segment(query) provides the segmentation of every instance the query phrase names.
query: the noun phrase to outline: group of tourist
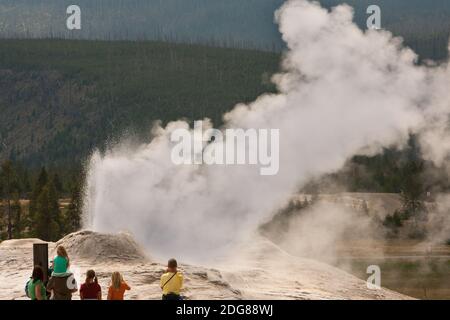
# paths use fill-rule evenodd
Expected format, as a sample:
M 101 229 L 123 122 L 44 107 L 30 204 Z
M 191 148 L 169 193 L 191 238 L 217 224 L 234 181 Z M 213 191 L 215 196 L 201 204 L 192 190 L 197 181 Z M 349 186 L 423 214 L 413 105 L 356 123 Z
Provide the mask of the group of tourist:
M 50 269 L 48 270 L 49 280 L 45 282 L 43 269 L 39 266 L 34 267 L 31 278 L 26 285 L 25 291 L 28 297 L 32 300 L 45 300 L 49 299 L 56 300 L 72 300 L 72 294 L 78 291 L 76 282 L 72 274 L 69 270 L 70 264 L 70 260 L 66 250 L 63 246 L 58 246 L 56 257 L 50 261 Z M 180 293 L 183 286 L 183 277 L 182 273 L 178 271 L 177 261 L 174 259 L 169 259 L 166 272 L 161 276 L 160 283 L 163 300 L 182 300 Z M 80 287 L 79 292 L 81 300 L 102 300 L 102 291 L 98 279 L 94 270 L 87 270 L 85 282 Z M 125 282 L 122 275 L 118 272 L 112 272 L 111 279 L 108 290 L 107 300 L 124 300 L 125 291 L 131 290 L 130 286 Z

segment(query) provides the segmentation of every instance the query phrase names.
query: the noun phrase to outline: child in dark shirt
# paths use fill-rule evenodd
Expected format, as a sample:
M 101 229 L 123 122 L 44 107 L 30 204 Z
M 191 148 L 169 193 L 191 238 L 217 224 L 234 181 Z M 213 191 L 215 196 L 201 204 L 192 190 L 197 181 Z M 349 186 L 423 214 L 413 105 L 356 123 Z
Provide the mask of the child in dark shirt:
M 101 288 L 99 284 L 94 270 L 88 270 L 86 275 L 86 279 L 84 284 L 81 285 L 80 290 L 80 296 L 81 300 L 100 300 L 102 299 Z

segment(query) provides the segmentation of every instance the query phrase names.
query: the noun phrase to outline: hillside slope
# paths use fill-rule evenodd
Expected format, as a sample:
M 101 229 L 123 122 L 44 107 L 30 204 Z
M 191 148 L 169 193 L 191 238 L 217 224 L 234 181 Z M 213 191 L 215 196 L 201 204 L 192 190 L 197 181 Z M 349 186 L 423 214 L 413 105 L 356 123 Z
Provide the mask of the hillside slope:
M 278 69 L 279 56 L 275 54 L 246 50 L 213 48 L 201 46 L 168 44 L 159 42 L 111 42 L 44 40 L 0 40 L 0 160 L 8 157 L 23 160 L 29 164 L 51 163 L 59 166 L 81 161 L 94 147 L 101 147 L 126 132 L 145 137 L 149 135 L 152 123 L 157 120 L 168 121 L 181 118 L 198 119 L 205 117 L 211 118 L 217 123 L 221 121 L 222 114 L 239 102 L 251 101 L 264 92 L 275 90 L 269 81 L 271 73 Z

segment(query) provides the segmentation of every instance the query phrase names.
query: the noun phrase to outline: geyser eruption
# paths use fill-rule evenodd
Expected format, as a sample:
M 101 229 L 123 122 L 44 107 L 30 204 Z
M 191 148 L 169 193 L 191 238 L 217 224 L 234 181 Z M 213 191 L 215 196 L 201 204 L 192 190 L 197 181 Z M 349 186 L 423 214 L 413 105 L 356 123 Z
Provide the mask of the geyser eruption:
M 178 121 L 155 129 L 155 138 L 148 144 L 133 148 L 123 144 L 113 148 L 104 154 L 95 153 L 90 162 L 86 194 L 86 211 L 88 227 L 103 232 L 129 231 L 155 255 L 176 256 L 184 260 L 193 260 L 218 255 L 235 240 L 252 232 L 309 179 L 341 168 L 347 159 L 356 154 L 376 152 L 381 146 L 402 145 L 407 139 L 409 133 L 422 131 L 429 118 L 447 115 L 446 105 L 434 108 L 433 104 L 446 91 L 433 92 L 435 86 L 441 88 L 448 83 L 447 68 L 417 66 L 417 56 L 409 49 L 402 47 L 401 41 L 385 31 L 362 31 L 352 22 L 353 12 L 349 6 L 342 5 L 328 11 L 306 0 L 290 0 L 275 15 L 288 50 L 283 59 L 282 71 L 273 78 L 279 93 L 263 95 L 250 105 L 239 105 L 224 116 L 225 128 L 260 129 L 280 129 L 280 172 L 274 176 L 261 176 L 256 166 L 244 165 L 236 166 L 174 165 L 170 157 L 172 145 L 169 134 L 178 128 L 190 128 L 186 122 Z

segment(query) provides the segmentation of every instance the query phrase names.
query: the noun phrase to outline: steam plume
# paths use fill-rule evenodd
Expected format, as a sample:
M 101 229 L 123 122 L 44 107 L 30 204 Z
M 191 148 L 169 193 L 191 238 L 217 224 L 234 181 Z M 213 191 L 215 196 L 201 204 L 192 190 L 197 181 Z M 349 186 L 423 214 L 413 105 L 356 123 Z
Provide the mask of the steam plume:
M 87 225 L 95 230 L 112 232 L 127 229 L 154 254 L 179 257 L 188 260 L 210 257 L 223 251 L 235 240 L 249 233 L 266 220 L 303 184 L 312 178 L 340 169 L 348 158 L 356 154 L 374 154 L 382 146 L 401 145 L 406 141 L 409 133 L 425 131 L 428 120 L 447 116 L 448 96 L 444 89 L 448 84 L 449 73 L 446 66 L 438 67 L 417 66 L 415 53 L 402 45 L 401 40 L 384 31 L 362 31 L 352 22 L 353 12 L 349 6 L 342 5 L 328 11 L 317 4 L 304 0 L 290 0 L 276 12 L 276 19 L 288 50 L 283 59 L 281 72 L 272 78 L 280 93 L 263 95 L 249 105 L 239 105 L 224 116 L 226 128 L 280 129 L 280 170 L 277 176 L 260 176 L 258 169 L 253 166 L 175 166 L 170 159 L 171 146 L 170 133 L 178 127 L 189 128 L 187 122 L 179 121 L 155 129 L 155 138 L 148 144 L 132 149 L 123 144 L 102 155 L 98 153 L 93 155 L 89 168 L 86 205 Z M 443 123 L 436 123 L 437 127 L 429 129 L 426 142 L 442 132 Z M 429 153 L 439 159 L 443 155 Z M 446 100 L 434 103 L 445 95 Z

